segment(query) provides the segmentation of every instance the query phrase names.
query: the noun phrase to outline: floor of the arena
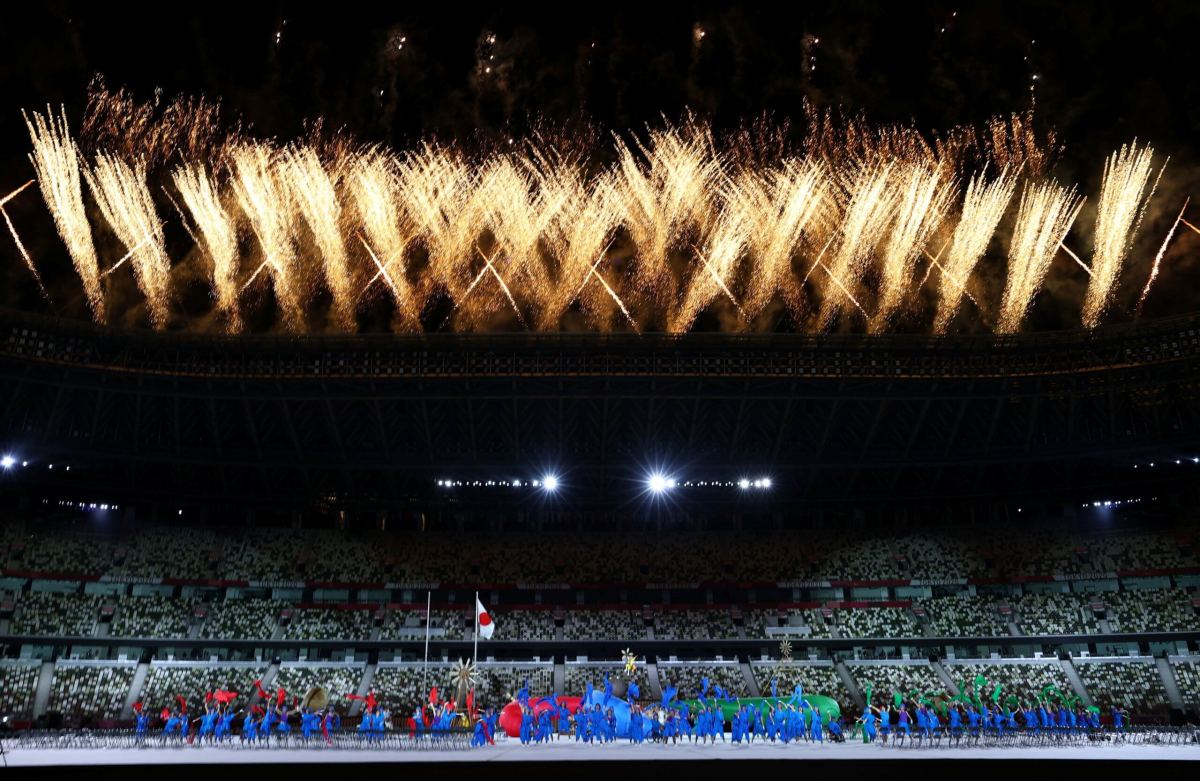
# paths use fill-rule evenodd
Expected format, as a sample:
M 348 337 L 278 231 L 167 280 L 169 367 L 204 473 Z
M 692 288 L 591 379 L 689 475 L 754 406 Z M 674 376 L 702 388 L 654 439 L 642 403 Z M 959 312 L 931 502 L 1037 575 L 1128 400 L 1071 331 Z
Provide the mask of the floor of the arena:
M 5 751 L 7 768 L 85 767 L 95 769 L 150 765 L 162 767 L 300 765 L 446 763 L 551 763 L 609 762 L 666 763 L 716 760 L 725 761 L 775 762 L 792 760 L 892 762 L 1014 760 L 1038 761 L 1055 760 L 1092 762 L 1121 761 L 1200 761 L 1200 746 L 1110 745 L 1077 745 L 1058 747 L 954 747 L 904 748 L 858 743 L 815 745 L 806 743 L 786 745 L 768 743 L 699 745 L 689 743 L 632 745 L 619 743 L 591 747 L 566 740 L 545 745 L 523 746 L 514 740 L 469 750 L 317 750 L 309 749 L 176 746 L 172 747 L 47 749 L 22 747 Z

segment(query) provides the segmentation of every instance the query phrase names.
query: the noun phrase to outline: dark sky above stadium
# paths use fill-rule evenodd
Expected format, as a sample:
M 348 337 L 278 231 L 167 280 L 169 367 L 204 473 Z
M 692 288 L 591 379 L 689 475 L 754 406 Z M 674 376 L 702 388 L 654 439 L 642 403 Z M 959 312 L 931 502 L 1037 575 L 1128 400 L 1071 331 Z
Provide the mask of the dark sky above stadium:
M 606 130 L 636 129 L 694 110 L 722 132 L 765 113 L 781 120 L 799 118 L 805 99 L 819 108 L 840 106 L 878 121 L 910 121 L 930 131 L 1035 107 L 1037 122 L 1054 127 L 1066 148 L 1056 175 L 1096 194 L 1104 156 L 1125 141 L 1145 139 L 1173 158 L 1145 232 L 1161 237 L 1186 193 L 1200 196 L 1196 154 L 1200 123 L 1200 83 L 1195 76 L 1194 46 L 1200 26 L 1200 3 L 1009 2 L 593 3 L 431 3 L 281 2 L 116 4 L 55 2 L 9 5 L 0 14 L 0 182 L 4 192 L 29 178 L 28 143 L 19 109 L 64 103 L 71 117 L 80 117 L 90 79 L 101 73 L 110 87 L 127 87 L 144 100 L 196 93 L 219 99 L 259 135 L 292 138 L 317 116 L 362 138 L 403 147 L 424 136 L 494 139 L 523 131 L 537 120 L 565 126 L 585 119 Z M 18 268 L 6 261 L 4 277 L 16 283 Z M 12 209 L 33 209 L 36 198 Z

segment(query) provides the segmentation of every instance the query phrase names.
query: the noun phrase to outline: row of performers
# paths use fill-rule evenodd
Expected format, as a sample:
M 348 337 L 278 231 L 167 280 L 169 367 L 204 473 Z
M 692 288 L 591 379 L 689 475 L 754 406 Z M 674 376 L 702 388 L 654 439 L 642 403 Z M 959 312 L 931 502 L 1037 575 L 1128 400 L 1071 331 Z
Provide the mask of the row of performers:
M 329 742 L 342 726 L 341 714 L 333 707 L 314 708 L 300 705 L 298 697 L 288 706 L 286 694 L 281 688 L 275 695 L 269 695 L 260 688 L 258 692 L 264 703 L 235 707 L 237 692 L 220 690 L 205 694 L 203 710 L 198 716 L 189 713 L 187 699 L 177 694 L 175 708 L 163 707 L 158 716 L 159 725 L 152 724 L 154 718 L 140 701 L 132 705 L 136 716 L 134 730 L 139 739 L 146 739 L 156 727 L 162 738 L 201 744 L 231 741 L 238 726 L 241 742 L 255 743 L 289 739 L 293 734 L 293 719 L 297 722 L 299 736 L 305 741 L 319 737 Z M 458 715 L 456 703 L 451 701 L 438 704 L 434 688 L 430 703 L 416 708 L 405 724 L 410 734 L 443 733 L 451 729 Z M 396 726 L 392 713 L 381 705 L 372 690 L 367 696 L 346 695 L 346 699 L 364 701 L 364 709 L 355 732 L 366 740 L 378 740 Z M 497 716 L 490 710 L 479 719 L 491 718 L 493 730 Z
M 819 708 L 800 701 L 800 704 L 778 703 L 773 706 L 743 704 L 728 717 L 716 704 L 702 705 L 691 711 L 684 702 L 669 706 L 631 706 L 625 740 L 637 745 L 646 742 L 677 743 L 681 740 L 698 744 L 726 742 L 726 720 L 730 725 L 729 739 L 733 744 L 757 740 L 786 743 L 802 741 L 823 742 L 827 737 L 836 743 L 844 740 L 842 724 L 838 718 L 823 719 Z M 536 744 L 573 736 L 575 743 L 611 743 L 618 739 L 618 721 L 614 710 L 597 703 L 589 707 L 582 707 L 573 713 L 561 708 L 544 709 L 539 712 L 529 706 L 522 706 L 519 738 L 522 744 Z
M 1102 728 L 1099 708 L 1085 708 L 1080 704 L 1071 707 L 1046 703 L 1028 704 L 1003 709 L 997 704 L 990 709 L 986 703 L 950 703 L 940 716 L 937 709 L 922 703 L 910 711 L 906 702 L 893 706 L 867 706 L 855 723 L 861 724 L 864 743 L 880 739 L 886 742 L 889 735 L 912 736 L 913 732 L 928 737 L 947 727 L 951 734 L 977 734 L 982 729 L 1002 733 L 1022 730 L 1028 732 L 1047 731 L 1059 733 L 1098 730 Z M 1114 705 L 1111 713 L 1113 730 L 1122 731 L 1128 721 L 1128 712 Z

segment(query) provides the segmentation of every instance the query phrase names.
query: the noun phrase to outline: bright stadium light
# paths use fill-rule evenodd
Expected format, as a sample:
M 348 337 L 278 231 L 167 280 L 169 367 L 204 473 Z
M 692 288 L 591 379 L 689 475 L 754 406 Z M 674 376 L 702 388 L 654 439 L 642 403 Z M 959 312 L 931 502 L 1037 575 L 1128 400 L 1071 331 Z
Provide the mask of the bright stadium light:
M 744 490 L 749 489 L 751 485 L 751 481 L 746 478 L 741 478 L 738 482 L 739 488 Z
M 772 482 L 770 478 L 764 477 L 761 482 L 762 489 L 770 489 L 772 486 Z
M 674 487 L 675 481 L 666 477 L 660 473 L 654 473 L 649 476 L 647 483 L 650 491 L 656 494 L 661 494 Z
M 12 468 L 16 462 L 16 458 L 9 454 L 7 454 L 0 458 L 0 466 L 5 470 Z
M 557 489 L 559 484 L 557 476 L 553 474 L 547 474 L 542 479 L 542 488 L 547 492 L 553 492 Z

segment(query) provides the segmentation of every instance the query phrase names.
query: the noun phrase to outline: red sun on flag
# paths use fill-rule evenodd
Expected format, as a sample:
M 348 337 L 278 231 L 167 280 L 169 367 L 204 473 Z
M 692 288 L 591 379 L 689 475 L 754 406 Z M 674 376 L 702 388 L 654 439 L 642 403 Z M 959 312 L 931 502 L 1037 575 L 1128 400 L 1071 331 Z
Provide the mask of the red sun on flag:
M 495 626 L 491 617 L 477 597 L 476 604 L 478 634 L 485 639 L 490 639 L 494 631 Z

